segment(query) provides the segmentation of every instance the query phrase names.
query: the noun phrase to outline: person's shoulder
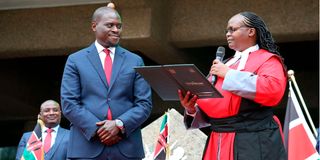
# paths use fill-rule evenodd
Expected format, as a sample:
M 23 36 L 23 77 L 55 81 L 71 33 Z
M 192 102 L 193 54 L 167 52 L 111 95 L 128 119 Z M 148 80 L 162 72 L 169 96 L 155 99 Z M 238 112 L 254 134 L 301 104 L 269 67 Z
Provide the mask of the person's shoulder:
M 260 51 L 260 57 L 261 55 L 267 58 L 268 59 L 276 59 L 281 60 L 282 59 L 278 54 L 270 52 L 270 51 L 263 49 L 261 49 L 257 51 Z
M 263 49 L 260 49 L 256 51 L 251 53 L 250 56 L 251 57 L 256 57 L 260 59 L 268 59 L 274 56 L 276 56 L 276 54 L 272 53 L 267 50 Z
M 256 53 L 257 54 L 252 54 L 252 58 L 253 56 L 256 60 L 255 62 L 259 61 L 263 62 L 276 63 L 281 63 L 283 65 L 284 69 L 285 67 L 282 57 L 276 54 L 264 49 L 260 49 L 254 53 Z
M 69 134 L 70 130 L 60 127 L 59 130 L 63 131 L 64 132 L 68 132 Z
M 65 138 L 69 138 L 70 132 L 70 130 L 60 127 L 59 128 L 58 134 L 64 135 L 62 136 Z
M 135 58 L 140 59 L 142 58 L 138 55 L 124 48 L 119 45 L 116 47 L 116 52 L 123 54 L 125 54 L 125 55 L 130 57 L 131 58 Z
M 24 132 L 22 136 L 23 137 L 27 138 L 30 137 L 30 136 L 32 132 L 33 131 L 27 131 L 29 132 Z
M 59 128 L 58 133 L 56 133 L 60 135 L 58 136 L 64 141 L 62 143 L 68 142 L 69 140 L 70 134 L 70 130 L 60 127 Z
M 269 51 L 265 49 L 262 49 L 262 48 L 252 53 L 256 53 L 262 55 L 260 54 L 268 55 L 272 55 L 275 53 L 272 53 Z
M 91 52 L 95 49 L 95 47 L 94 43 L 89 46 L 85 48 L 79 50 L 70 54 L 69 57 L 81 57 L 86 55 Z
M 23 135 L 27 135 L 32 133 L 32 131 L 26 131 L 28 132 L 24 132 Z

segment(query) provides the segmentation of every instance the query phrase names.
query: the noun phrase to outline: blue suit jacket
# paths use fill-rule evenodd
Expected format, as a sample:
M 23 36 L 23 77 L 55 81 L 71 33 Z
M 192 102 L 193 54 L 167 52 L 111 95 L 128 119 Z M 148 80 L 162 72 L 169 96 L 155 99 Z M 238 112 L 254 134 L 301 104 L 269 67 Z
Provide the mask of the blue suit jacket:
M 101 143 L 97 138 L 93 138 L 98 128 L 95 123 L 106 119 L 108 107 L 111 109 L 113 119 L 119 119 L 123 121 L 126 133 L 125 137 L 118 143 L 112 146 L 118 148 L 122 154 L 129 158 L 143 158 L 144 156 L 140 126 L 149 116 L 152 108 L 151 99 L 151 91 L 150 87 L 147 83 L 134 69 L 135 66 L 140 66 L 144 65 L 142 58 L 119 46 L 116 47 L 111 79 L 110 86 L 107 83 L 103 67 L 94 43 L 92 45 L 69 56 L 66 63 L 62 80 L 61 89 L 61 94 L 62 110 L 65 116 L 71 123 L 70 129 L 71 133 L 68 151 L 68 157 L 73 158 L 93 158 L 101 154 L 104 148 L 108 149 L 108 147 Z
M 50 149 L 45 155 L 44 159 L 47 160 L 63 160 L 67 159 L 67 149 L 69 138 L 69 130 L 59 127 L 55 142 L 54 144 Z M 28 132 L 24 133 L 19 143 L 16 156 L 16 160 L 20 160 L 24 150 L 32 132 Z

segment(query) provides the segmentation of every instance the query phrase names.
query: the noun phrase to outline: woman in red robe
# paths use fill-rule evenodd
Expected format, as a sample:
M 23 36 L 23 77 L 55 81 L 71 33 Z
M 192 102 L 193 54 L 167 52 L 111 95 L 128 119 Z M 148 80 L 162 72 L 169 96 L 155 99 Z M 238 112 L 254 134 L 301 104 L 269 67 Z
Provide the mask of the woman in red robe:
M 217 59 L 213 61 L 210 71 L 210 75 L 217 75 L 215 87 L 223 96 L 223 98 L 218 98 L 198 99 L 197 95 L 188 92 L 185 96 L 179 90 L 180 103 L 185 109 L 185 123 L 187 128 L 199 128 L 209 126 L 212 131 L 208 138 L 203 156 L 203 160 L 275 160 L 286 159 L 286 153 L 284 148 L 281 127 L 278 119 L 273 115 L 272 108 L 280 102 L 284 94 L 286 86 L 287 80 L 285 68 L 281 57 L 273 40 L 272 36 L 263 20 L 258 16 L 251 12 L 242 12 L 232 17 L 227 23 L 226 37 L 229 48 L 236 51 L 235 55 L 224 64 Z

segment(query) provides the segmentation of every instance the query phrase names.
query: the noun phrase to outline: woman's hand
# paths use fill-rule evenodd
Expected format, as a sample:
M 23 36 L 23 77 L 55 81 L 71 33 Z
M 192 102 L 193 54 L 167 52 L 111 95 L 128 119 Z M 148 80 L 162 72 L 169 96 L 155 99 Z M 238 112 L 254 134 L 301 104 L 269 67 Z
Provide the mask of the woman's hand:
M 184 96 L 181 90 L 178 90 L 178 93 L 181 105 L 182 105 L 189 114 L 192 114 L 196 112 L 195 103 L 196 105 L 196 100 L 198 99 L 197 95 L 193 95 L 189 92 L 191 91 L 187 91 L 186 95 Z
M 216 76 L 224 78 L 226 74 L 229 70 L 230 68 L 228 66 L 216 59 L 212 62 L 212 65 L 210 71 L 210 75 L 218 75 Z

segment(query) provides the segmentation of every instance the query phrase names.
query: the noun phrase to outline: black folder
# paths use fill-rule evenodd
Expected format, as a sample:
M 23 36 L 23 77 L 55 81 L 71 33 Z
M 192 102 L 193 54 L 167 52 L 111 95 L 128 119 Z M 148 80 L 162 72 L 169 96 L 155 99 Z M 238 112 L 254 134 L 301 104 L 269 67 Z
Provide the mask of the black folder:
M 179 88 L 184 94 L 186 91 L 190 91 L 191 93 L 196 95 L 200 98 L 221 98 L 222 96 L 218 90 L 213 86 L 194 64 L 175 64 L 171 65 L 144 66 L 135 67 L 135 69 L 151 86 L 156 93 L 165 101 L 179 101 L 178 90 Z

